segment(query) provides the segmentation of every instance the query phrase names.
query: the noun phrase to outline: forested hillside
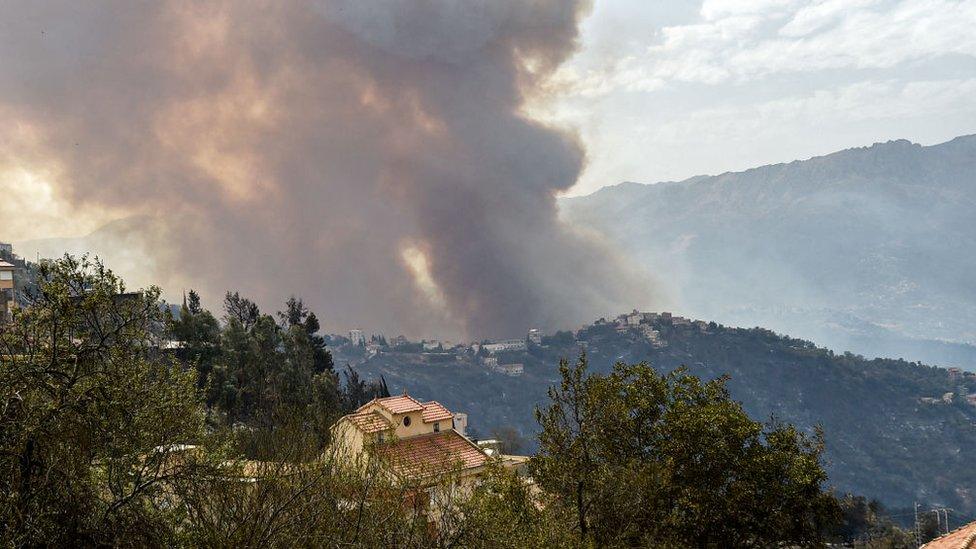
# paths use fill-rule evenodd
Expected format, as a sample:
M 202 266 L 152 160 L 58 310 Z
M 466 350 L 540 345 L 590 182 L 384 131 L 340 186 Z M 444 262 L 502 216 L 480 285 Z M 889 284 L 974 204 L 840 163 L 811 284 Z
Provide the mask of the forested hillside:
M 537 429 L 532 411 L 546 399 L 546 389 L 558 381 L 558 357 L 573 357 L 585 346 L 594 370 L 607 372 L 614 362 L 648 361 L 661 372 L 685 366 L 694 374 L 706 379 L 728 375 L 731 393 L 753 417 L 789 422 L 811 433 L 818 424 L 824 429 L 830 480 L 838 489 L 878 498 L 891 506 L 909 506 L 914 500 L 944 503 L 960 509 L 976 509 L 976 471 L 972 467 L 972 456 L 976 455 L 976 410 L 961 394 L 976 389 L 976 377 L 902 360 L 869 359 L 849 354 L 836 354 L 806 341 L 781 336 L 764 329 L 739 329 L 710 324 L 686 324 L 659 316 L 648 325 L 621 327 L 618 322 L 600 321 L 574 334 L 564 332 L 542 339 L 542 345 L 530 345 L 525 352 L 501 353 L 499 363 L 524 363 L 524 374 L 514 377 L 499 373 L 462 354 L 409 353 L 384 351 L 355 367 L 363 377 L 384 376 L 393 394 L 405 389 L 421 398 L 436 398 L 452 409 L 468 411 L 475 434 L 486 438 L 510 425 L 522 434 L 528 445 Z M 649 341 L 641 331 L 652 328 L 659 333 L 657 342 Z M 940 400 L 946 392 L 954 392 L 948 403 Z
M 563 200 L 563 214 L 570 223 L 600 232 L 656 275 L 684 312 L 738 326 L 760 326 L 801 335 L 833 349 L 976 369 L 976 286 L 972 282 L 976 259 L 976 137 L 967 136 L 927 148 L 902 139 L 791 163 L 765 166 L 742 172 L 650 185 L 623 183 L 584 197 Z

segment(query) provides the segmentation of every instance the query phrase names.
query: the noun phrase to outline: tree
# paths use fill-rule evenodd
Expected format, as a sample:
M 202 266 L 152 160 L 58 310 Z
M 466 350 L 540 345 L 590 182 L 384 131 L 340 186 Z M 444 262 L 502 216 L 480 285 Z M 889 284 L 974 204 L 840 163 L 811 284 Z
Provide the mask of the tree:
M 331 354 L 327 349 L 325 339 L 319 335 L 320 324 L 315 314 L 309 311 L 301 299 L 291 296 L 286 302 L 284 311 L 279 311 L 277 315 L 282 324 L 283 328 L 287 330 L 293 327 L 298 327 L 305 332 L 312 350 L 314 372 L 318 373 L 335 371 Z
M 473 488 L 470 497 L 459 498 L 453 513 L 446 514 L 457 521 L 441 529 L 441 545 L 451 547 L 496 548 L 505 547 L 571 547 L 578 544 L 573 535 L 572 524 L 573 518 L 566 513 L 566 509 L 558 506 L 543 505 L 533 493 L 531 484 L 514 472 L 505 469 L 496 463 L 489 463 L 477 486 Z
M 837 501 L 822 489 L 827 477 L 819 463 L 823 447 L 820 432 L 808 437 L 791 426 L 752 421 L 726 391 L 724 378 L 705 383 L 681 370 L 662 376 L 646 364 L 626 365 L 619 362 L 608 376 L 588 375 L 586 357 L 583 353 L 574 367 L 564 360 L 560 363 L 561 385 L 550 389 L 551 404 L 536 413 L 541 427 L 539 452 L 530 466 L 541 487 L 556 497 L 556 504 L 570 507 L 576 517 L 576 529 L 582 540 L 603 545 L 642 544 L 685 546 L 807 545 L 819 543 L 838 514 Z
M 224 305 L 225 311 L 225 320 L 229 322 L 231 320 L 237 320 L 245 330 L 249 331 L 257 322 L 260 316 L 260 311 L 257 305 L 248 299 L 243 297 L 236 291 L 234 293 L 228 292 L 225 295 Z
M 344 397 L 343 407 L 345 411 L 351 411 L 376 398 L 390 397 L 390 393 L 385 380 L 382 375 L 378 381 L 374 380 L 368 382 L 360 377 L 358 373 L 351 366 L 347 365 L 343 374 L 345 378 Z
M 193 366 L 198 373 L 198 383 L 200 387 L 206 385 L 212 373 L 215 362 L 219 354 L 220 327 L 218 321 L 210 312 L 203 309 L 201 305 L 199 296 L 192 288 L 184 299 L 178 318 L 167 316 L 167 327 L 169 337 L 180 344 L 176 352 L 176 356 L 185 363 Z
M 491 430 L 491 438 L 500 441 L 500 451 L 502 454 L 509 455 L 519 454 L 526 446 L 526 442 L 524 438 L 518 430 L 511 426 L 503 426 Z
M 157 287 L 128 294 L 123 282 L 97 260 L 65 258 L 40 264 L 37 290 L 30 298 L 29 307 L 17 312 L 12 322 L 0 327 L 0 542 L 4 545 L 117 545 L 163 545 L 173 532 L 173 510 L 165 505 L 166 488 L 176 479 L 191 474 L 193 459 L 187 456 L 184 445 L 196 443 L 204 436 L 204 408 L 193 371 L 184 371 L 156 349 L 164 319 Z
M 286 302 L 284 311 L 279 311 L 277 315 L 279 319 L 284 326 L 292 326 L 303 325 L 309 314 L 308 310 L 301 299 L 291 296 Z
M 864 497 L 847 494 L 838 500 L 842 512 L 841 519 L 836 526 L 832 535 L 833 541 L 840 543 L 851 544 L 855 547 L 898 549 L 907 549 L 916 547 L 914 533 L 899 528 L 887 514 L 881 503 L 876 500 L 868 500 Z

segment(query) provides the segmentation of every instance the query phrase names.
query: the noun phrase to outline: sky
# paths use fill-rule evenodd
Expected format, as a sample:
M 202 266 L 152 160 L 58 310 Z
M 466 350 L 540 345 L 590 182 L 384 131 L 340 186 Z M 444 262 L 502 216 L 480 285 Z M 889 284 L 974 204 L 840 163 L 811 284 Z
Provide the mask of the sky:
M 290 291 L 305 296 L 326 320 L 418 335 L 509 335 L 530 327 L 568 327 L 615 310 L 666 305 L 655 279 L 604 240 L 559 221 L 557 196 L 585 194 L 627 180 L 651 183 L 785 162 L 901 137 L 928 145 L 976 130 L 976 0 L 480 0 L 282 0 L 270 3 L 223 0 L 107 0 L 100 2 L 7 0 L 0 28 L 0 242 L 83 236 L 115 220 L 112 236 L 81 244 L 107 258 L 137 284 L 159 283 L 171 298 L 189 286 L 203 290 L 206 303 L 218 305 L 224 290 L 240 290 L 263 304 L 281 303 Z
M 611 0 L 597 3 L 582 25 L 581 50 L 556 74 L 553 95 L 532 108 L 536 116 L 578 128 L 587 151 L 587 163 L 579 182 L 568 194 L 585 194 L 622 181 L 653 183 L 807 158 L 839 150 L 902 138 L 928 146 L 976 131 L 976 0 L 726 0 L 684 1 Z

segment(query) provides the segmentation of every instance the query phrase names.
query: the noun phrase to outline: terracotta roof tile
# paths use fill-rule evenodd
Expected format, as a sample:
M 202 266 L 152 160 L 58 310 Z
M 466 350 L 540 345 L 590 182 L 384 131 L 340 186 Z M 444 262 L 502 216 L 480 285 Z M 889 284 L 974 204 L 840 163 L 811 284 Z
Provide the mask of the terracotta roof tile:
M 374 411 L 372 412 L 360 412 L 347 415 L 345 418 L 349 419 L 357 428 L 366 433 L 372 433 L 390 429 L 394 426 L 384 417 L 379 413 Z
M 922 545 L 922 549 L 976 549 L 976 522 L 971 522 L 947 534 Z
M 422 421 L 425 423 L 431 423 L 451 419 L 453 418 L 453 414 L 445 407 L 436 401 L 431 401 L 422 404 L 423 408 L 422 415 Z
M 482 450 L 453 430 L 403 439 L 379 446 L 378 451 L 380 456 L 389 461 L 398 474 L 409 477 L 423 477 L 447 472 L 458 466 L 462 470 L 483 466 L 490 459 Z
M 423 407 L 421 403 L 408 395 L 402 395 L 393 397 L 377 398 L 361 407 L 356 412 L 360 411 L 374 403 L 378 404 L 394 414 L 399 414 L 417 411 L 421 411 Z

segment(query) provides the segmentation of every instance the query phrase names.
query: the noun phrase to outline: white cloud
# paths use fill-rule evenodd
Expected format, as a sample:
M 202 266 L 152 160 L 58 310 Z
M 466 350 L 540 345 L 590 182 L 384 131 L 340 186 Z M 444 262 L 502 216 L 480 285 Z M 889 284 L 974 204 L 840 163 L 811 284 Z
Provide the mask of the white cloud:
M 779 30 L 779 35 L 791 37 L 801 37 L 822 29 L 837 22 L 853 9 L 866 7 L 878 4 L 880 0 L 821 0 L 802 7 L 795 12 L 789 22 Z
M 702 17 L 707 21 L 714 21 L 728 16 L 751 15 L 757 15 L 775 13 L 780 13 L 798 3 L 798 0 L 704 0 L 700 12 Z
M 643 56 L 628 56 L 609 67 L 594 71 L 566 71 L 559 76 L 581 95 L 600 95 L 615 91 L 652 91 L 674 82 L 689 82 L 713 85 L 729 82 L 745 82 L 773 75 L 834 69 L 887 69 L 905 62 L 936 58 L 952 54 L 976 57 L 976 0 L 705 0 L 700 11 L 700 20 L 687 24 L 666 26 L 657 33 L 656 43 L 648 47 Z
M 972 113 L 974 109 L 969 106 L 972 97 L 976 96 L 976 78 L 932 81 L 904 82 L 886 80 L 878 81 L 866 81 L 834 88 L 822 88 L 805 93 L 737 107 L 730 106 L 698 110 L 672 122 L 655 127 L 647 138 L 654 143 L 687 144 L 707 142 L 731 143 L 750 139 L 759 134 L 771 135 L 780 132 L 792 132 L 799 127 L 810 129 L 844 126 L 866 122 L 918 118 L 933 116 L 952 111 Z

